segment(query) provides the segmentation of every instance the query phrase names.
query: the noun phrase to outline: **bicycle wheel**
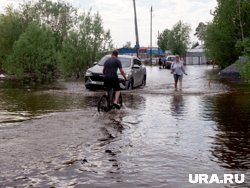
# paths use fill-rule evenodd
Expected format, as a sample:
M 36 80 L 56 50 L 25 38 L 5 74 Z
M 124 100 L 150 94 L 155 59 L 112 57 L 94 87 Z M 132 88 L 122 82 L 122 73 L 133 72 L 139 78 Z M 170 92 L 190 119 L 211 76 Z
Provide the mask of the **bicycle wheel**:
M 98 112 L 108 112 L 109 110 L 109 101 L 107 96 L 105 95 L 103 95 L 98 102 Z

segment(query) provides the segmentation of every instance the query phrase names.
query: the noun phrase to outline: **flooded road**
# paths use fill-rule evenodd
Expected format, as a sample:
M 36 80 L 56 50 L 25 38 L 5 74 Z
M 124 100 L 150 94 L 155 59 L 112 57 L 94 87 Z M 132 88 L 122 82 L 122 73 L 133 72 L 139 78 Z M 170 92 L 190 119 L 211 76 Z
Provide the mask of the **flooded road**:
M 219 79 L 216 75 L 218 71 L 209 66 L 187 66 L 186 70 L 189 75 L 183 78 L 183 91 L 174 91 L 173 77 L 168 70 L 164 70 L 157 67 L 147 67 L 147 83 L 146 87 L 123 92 L 124 107 L 120 110 L 116 110 L 103 114 L 97 112 L 97 101 L 103 93 L 99 91 L 95 92 L 86 90 L 81 82 L 68 83 L 60 82 L 56 88 L 46 89 L 36 89 L 25 87 L 10 86 L 4 82 L 0 82 L 0 187 L 171 187 L 250 187 L 250 89 L 248 85 L 227 82 Z M 189 174 L 217 174 L 219 178 L 231 174 L 245 174 L 245 182 L 241 184 L 189 184 Z

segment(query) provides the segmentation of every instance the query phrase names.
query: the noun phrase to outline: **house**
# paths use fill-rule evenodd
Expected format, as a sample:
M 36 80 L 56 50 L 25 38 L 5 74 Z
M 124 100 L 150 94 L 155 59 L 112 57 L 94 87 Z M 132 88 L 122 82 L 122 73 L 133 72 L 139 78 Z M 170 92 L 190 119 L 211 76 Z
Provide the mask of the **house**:
M 198 65 L 205 64 L 207 63 L 207 59 L 205 55 L 204 45 L 200 45 L 198 46 L 193 49 L 189 49 L 186 54 L 186 64 L 189 65 Z

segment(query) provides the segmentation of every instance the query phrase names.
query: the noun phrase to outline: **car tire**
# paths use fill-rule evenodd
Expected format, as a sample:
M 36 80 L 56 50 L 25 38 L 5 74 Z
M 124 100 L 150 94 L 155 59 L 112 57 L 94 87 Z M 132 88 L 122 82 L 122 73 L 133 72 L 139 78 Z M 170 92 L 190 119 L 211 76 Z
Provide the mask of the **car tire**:
M 132 78 L 131 78 L 128 83 L 128 85 L 127 89 L 130 90 L 134 89 L 134 83 Z
M 146 75 L 144 75 L 141 86 L 146 86 Z

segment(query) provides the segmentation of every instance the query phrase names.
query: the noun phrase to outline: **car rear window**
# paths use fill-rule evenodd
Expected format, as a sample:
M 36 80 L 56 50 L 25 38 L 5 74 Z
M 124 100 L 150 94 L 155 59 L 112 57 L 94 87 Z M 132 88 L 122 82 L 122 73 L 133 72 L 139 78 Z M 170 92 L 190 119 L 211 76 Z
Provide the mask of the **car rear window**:
M 167 57 L 167 61 L 175 61 L 175 57 Z
M 129 67 L 130 67 L 131 63 L 131 59 L 129 58 L 119 57 L 117 58 L 121 61 L 122 67 L 126 68 Z M 98 63 L 98 65 L 103 66 L 107 59 L 111 57 L 109 56 L 104 56 Z

